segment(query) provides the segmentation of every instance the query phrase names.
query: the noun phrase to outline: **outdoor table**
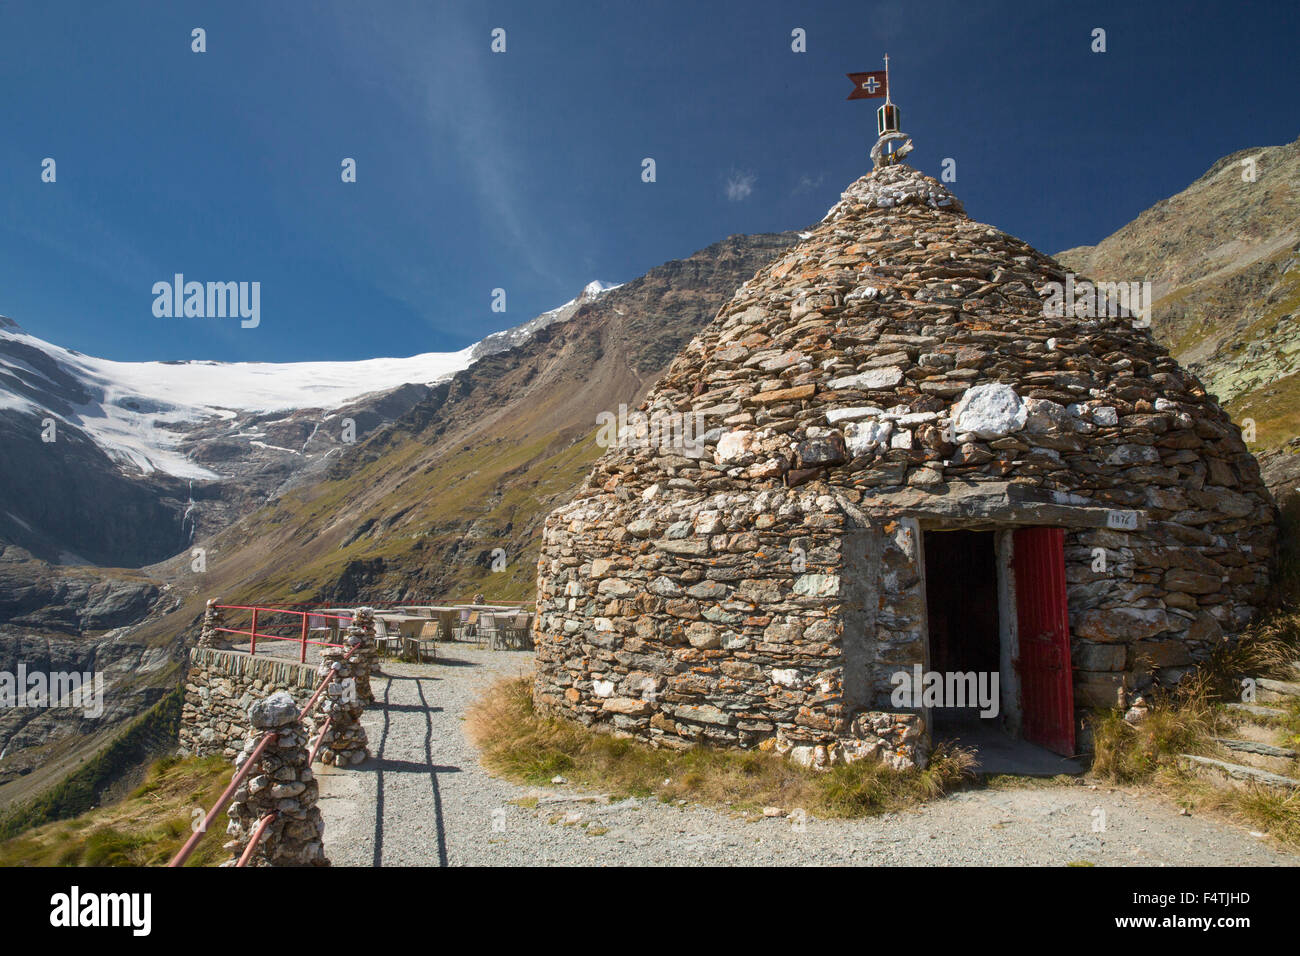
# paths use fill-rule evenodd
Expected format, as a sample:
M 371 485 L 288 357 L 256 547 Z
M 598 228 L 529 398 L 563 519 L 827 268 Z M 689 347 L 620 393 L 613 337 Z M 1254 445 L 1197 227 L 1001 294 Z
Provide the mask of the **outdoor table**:
M 378 619 L 382 619 L 386 625 L 396 625 L 402 638 L 418 637 L 421 627 L 430 620 L 423 616 L 404 613 L 384 613 L 375 615 Z
M 447 605 L 430 605 L 422 608 L 432 614 L 434 619 L 438 620 L 440 624 L 440 639 L 444 641 L 453 640 L 454 629 L 459 622 L 459 607 Z

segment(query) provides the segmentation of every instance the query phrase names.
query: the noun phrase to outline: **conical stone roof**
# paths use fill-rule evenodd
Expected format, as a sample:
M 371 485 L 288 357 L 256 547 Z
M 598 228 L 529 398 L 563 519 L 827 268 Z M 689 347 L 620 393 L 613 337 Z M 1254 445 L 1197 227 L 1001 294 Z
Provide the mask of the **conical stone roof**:
M 852 489 L 940 489 L 947 482 L 995 481 L 1085 496 L 1106 507 L 1161 510 L 1160 487 L 1216 488 L 1200 499 L 1163 509 L 1260 510 L 1259 520 L 1267 524 L 1269 508 L 1256 464 L 1223 409 L 1127 312 L 1097 317 L 1046 314 L 1045 300 L 1068 279 L 1059 264 L 1013 236 L 969 218 L 958 200 L 934 179 L 902 164 L 882 167 L 854 182 L 806 239 L 743 285 L 710 325 L 681 352 L 644 404 L 651 439 L 695 424 L 705 445 L 702 457 L 685 461 L 661 440 L 638 442 L 632 428 L 595 468 L 587 489 L 604 488 L 613 475 L 632 492 L 657 484 L 698 492 L 823 481 Z M 658 427 L 660 420 L 672 415 L 695 417 Z

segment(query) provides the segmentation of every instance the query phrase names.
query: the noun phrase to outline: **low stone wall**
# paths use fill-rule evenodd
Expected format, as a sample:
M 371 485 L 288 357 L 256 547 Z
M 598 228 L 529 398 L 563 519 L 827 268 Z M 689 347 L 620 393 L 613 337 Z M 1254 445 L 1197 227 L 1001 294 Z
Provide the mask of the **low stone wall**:
M 233 760 L 242 749 L 252 729 L 248 721 L 248 706 L 278 691 L 287 691 L 302 707 L 320 682 L 316 665 L 206 647 L 196 647 L 190 650 L 190 667 L 185 687 L 185 698 L 179 735 L 181 753 L 203 756 L 218 754 Z

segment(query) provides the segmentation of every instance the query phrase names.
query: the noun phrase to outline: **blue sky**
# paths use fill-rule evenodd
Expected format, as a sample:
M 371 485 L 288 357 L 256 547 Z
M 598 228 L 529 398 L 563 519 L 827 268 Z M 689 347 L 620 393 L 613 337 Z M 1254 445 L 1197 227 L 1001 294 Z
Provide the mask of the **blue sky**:
M 805 227 L 821 217 L 847 183 L 868 170 L 876 101 L 847 101 L 847 71 L 878 69 L 886 51 L 916 166 L 936 176 L 945 156 L 957 160 L 955 191 L 972 214 L 1051 252 L 1101 239 L 1156 201 L 1182 189 L 1229 151 L 1293 141 L 1300 131 L 1295 100 L 1297 17 L 1295 3 L 697 2 L 577 3 L 227 2 L 217 4 L 10 2 L 0 5 L 0 310 L 40 337 L 89 353 L 120 359 L 342 359 L 456 349 L 563 302 L 592 278 L 622 282 L 728 235 Z M 151 288 L 179 271 L 191 280 L 261 282 L 261 325 L 243 330 L 236 318 L 155 318 Z M 342 158 L 356 158 L 357 183 L 340 182 Z M 192 28 L 206 29 L 207 53 L 191 52 Z M 1094 27 L 1106 29 L 1107 53 L 1089 50 Z M 506 29 L 506 53 L 490 52 L 491 30 Z M 57 161 L 57 182 L 40 182 L 44 157 Z M 655 158 L 657 182 L 641 182 L 644 157 Z M 795 27 L 806 30 L 807 53 L 790 50 Z M 506 314 L 491 311 L 494 288 L 506 289 Z

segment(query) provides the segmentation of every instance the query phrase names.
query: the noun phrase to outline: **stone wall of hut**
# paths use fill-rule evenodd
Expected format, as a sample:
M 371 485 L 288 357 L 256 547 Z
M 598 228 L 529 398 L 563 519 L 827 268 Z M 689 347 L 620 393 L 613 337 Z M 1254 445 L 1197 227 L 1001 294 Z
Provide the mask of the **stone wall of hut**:
M 611 494 L 584 499 L 555 514 L 547 524 L 538 595 L 538 668 L 535 697 L 540 704 L 568 717 L 678 748 L 699 742 L 800 751 L 795 756 L 811 762 L 819 745 L 850 747 L 856 753 L 913 759 L 922 727 L 916 716 L 888 714 L 889 676 L 923 652 L 924 599 L 915 570 L 915 532 L 895 521 L 845 534 L 847 517 L 834 494 L 774 489 L 756 494 L 733 493 L 692 500 L 656 487 L 631 503 Z M 855 589 L 874 620 L 873 634 L 845 653 L 845 597 Z M 872 555 L 871 568 L 857 568 L 847 588 L 844 545 L 850 539 Z

